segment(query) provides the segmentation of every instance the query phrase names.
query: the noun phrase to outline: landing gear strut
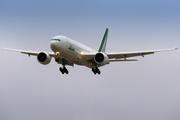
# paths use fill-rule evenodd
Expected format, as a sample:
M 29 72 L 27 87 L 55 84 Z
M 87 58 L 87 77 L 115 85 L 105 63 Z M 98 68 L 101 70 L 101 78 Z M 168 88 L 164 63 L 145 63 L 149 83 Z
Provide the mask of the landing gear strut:
M 100 70 L 96 67 L 94 68 L 92 68 L 92 70 L 94 74 L 98 73 L 100 75 L 101 74 Z

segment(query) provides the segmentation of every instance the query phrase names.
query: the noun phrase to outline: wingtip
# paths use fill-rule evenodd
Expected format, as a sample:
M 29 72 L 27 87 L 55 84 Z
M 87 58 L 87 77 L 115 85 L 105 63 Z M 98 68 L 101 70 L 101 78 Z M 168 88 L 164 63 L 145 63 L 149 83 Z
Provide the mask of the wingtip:
M 175 47 L 174 49 L 177 50 L 179 48 Z

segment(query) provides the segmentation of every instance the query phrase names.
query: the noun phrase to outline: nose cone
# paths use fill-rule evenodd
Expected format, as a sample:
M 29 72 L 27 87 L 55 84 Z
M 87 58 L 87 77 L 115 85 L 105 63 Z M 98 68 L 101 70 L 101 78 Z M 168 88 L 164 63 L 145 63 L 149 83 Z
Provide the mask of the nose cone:
M 58 47 L 57 43 L 59 42 L 56 41 L 51 41 L 50 44 L 50 46 L 53 52 L 54 50 L 54 52 L 58 51 Z

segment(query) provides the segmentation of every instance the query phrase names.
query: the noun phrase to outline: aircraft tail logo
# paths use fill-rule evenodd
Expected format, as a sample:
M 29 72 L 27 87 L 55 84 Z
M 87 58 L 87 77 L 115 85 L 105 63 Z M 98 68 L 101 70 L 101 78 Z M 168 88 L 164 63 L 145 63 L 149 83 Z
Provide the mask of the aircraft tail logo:
M 108 35 L 108 31 L 109 29 L 107 27 L 104 35 L 100 46 L 98 52 L 105 52 L 107 40 Z

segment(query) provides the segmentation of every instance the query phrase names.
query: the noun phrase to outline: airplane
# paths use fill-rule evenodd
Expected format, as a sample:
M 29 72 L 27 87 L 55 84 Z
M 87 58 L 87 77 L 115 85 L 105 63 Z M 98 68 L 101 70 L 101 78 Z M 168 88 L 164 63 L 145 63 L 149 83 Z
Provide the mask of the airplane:
M 59 69 L 63 75 L 64 73 L 68 74 L 69 72 L 66 67 L 66 65 L 73 66 L 74 66 L 74 64 L 78 65 L 82 65 L 92 69 L 92 73 L 101 75 L 101 70 L 100 72 L 99 67 L 109 64 L 110 62 L 123 61 L 137 61 L 137 59 L 128 59 L 128 58 L 137 56 L 141 56 L 143 57 L 146 55 L 153 54 L 156 52 L 166 51 L 175 50 L 179 48 L 160 49 L 156 50 L 136 51 L 130 52 L 113 52 L 107 53 L 106 51 L 105 53 L 108 34 L 108 28 L 106 28 L 102 41 L 98 50 L 98 51 L 84 45 L 69 38 L 61 35 L 56 36 L 52 38 L 50 43 L 50 47 L 53 52 L 37 51 L 39 52 L 33 51 L 20 50 L 16 49 L 4 48 L 1 49 L 6 50 L 20 52 L 24 54 L 36 56 L 39 63 L 46 65 L 50 63 L 52 57 L 55 58 L 55 62 L 56 62 L 63 65 Z

